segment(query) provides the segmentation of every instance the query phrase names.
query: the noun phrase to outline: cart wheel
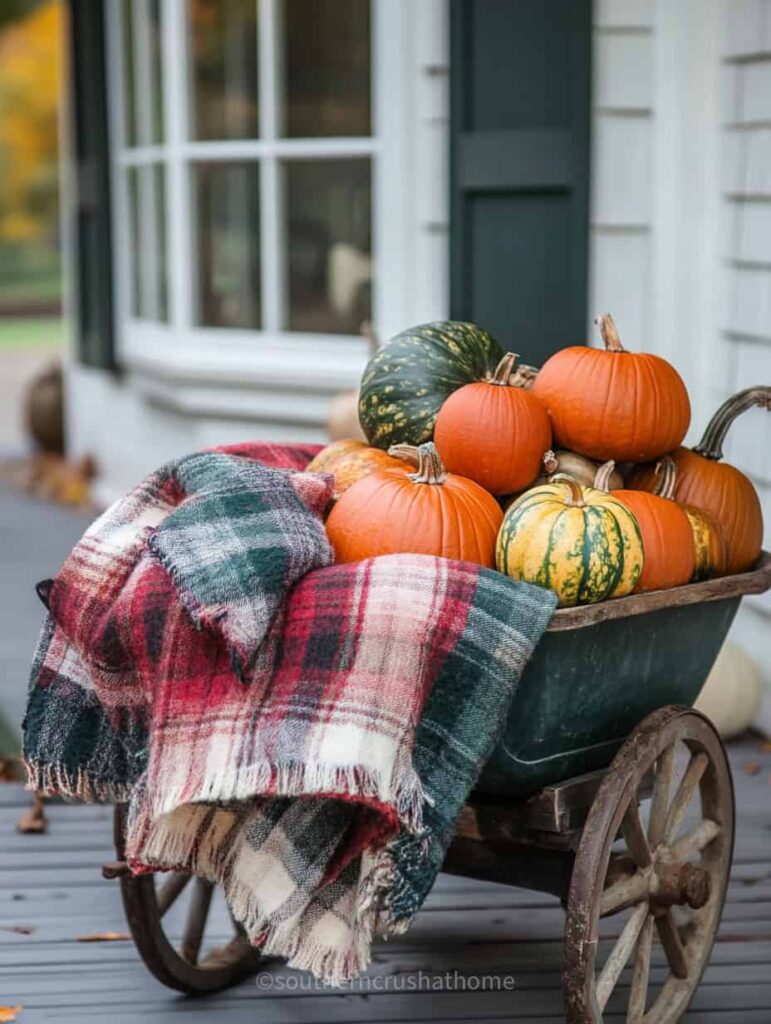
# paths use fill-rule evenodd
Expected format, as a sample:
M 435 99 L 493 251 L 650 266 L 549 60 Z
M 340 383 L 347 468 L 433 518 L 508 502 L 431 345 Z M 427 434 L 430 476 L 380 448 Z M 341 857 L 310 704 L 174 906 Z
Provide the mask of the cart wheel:
M 734 831 L 734 798 L 730 770 L 721 740 L 707 717 L 688 708 L 669 706 L 650 714 L 623 744 L 599 788 L 580 838 L 568 897 L 563 960 L 563 980 L 568 1024 L 598 1024 L 605 1012 L 626 1013 L 627 1024 L 670 1024 L 681 1019 L 697 987 L 709 958 L 721 916 L 732 858 Z M 598 957 L 598 943 L 603 941 L 604 919 L 623 913 L 626 919 L 608 957 Z M 652 780 L 652 797 L 644 825 L 638 802 L 649 792 Z M 619 984 L 628 961 L 632 960 L 631 977 Z M 675 790 L 676 771 L 682 759 L 686 762 Z M 655 964 L 651 972 L 654 943 L 660 944 Z M 700 800 L 692 800 L 698 788 Z
M 124 875 L 120 880 L 123 903 L 129 927 L 138 952 L 151 973 L 164 985 L 190 995 L 200 995 L 228 988 L 256 972 L 261 958 L 258 950 L 250 944 L 240 925 L 234 923 L 234 937 L 225 946 L 212 950 L 203 960 L 199 958 L 211 901 L 216 886 L 203 879 L 180 873 L 161 873 L 136 876 Z M 191 890 L 179 949 L 175 948 L 163 928 L 163 917 L 186 889 Z M 120 861 L 124 856 L 125 805 L 116 805 L 114 824 L 115 846 Z

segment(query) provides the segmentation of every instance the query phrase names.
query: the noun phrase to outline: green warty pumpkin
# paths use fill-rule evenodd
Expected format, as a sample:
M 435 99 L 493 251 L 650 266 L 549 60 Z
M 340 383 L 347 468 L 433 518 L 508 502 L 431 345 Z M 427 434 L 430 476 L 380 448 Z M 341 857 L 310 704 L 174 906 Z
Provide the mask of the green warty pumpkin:
M 359 402 L 359 418 L 369 444 L 381 448 L 403 443 L 417 445 L 431 440 L 437 415 L 446 398 L 461 386 L 487 378 L 504 354 L 497 342 L 485 331 L 474 324 L 454 321 L 440 321 L 416 326 L 397 335 L 385 344 L 368 362 L 362 378 Z

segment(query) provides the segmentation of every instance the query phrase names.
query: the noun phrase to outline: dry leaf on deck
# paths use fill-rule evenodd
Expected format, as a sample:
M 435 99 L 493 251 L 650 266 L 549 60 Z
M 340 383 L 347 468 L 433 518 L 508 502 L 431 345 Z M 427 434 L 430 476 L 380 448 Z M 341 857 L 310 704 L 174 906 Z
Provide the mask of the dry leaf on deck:
M 20 925 L 0 925 L 0 930 L 22 935 L 30 935 L 35 931 L 35 927 Z
M 76 936 L 76 941 L 83 942 L 99 942 L 120 941 L 131 940 L 130 934 L 117 932 L 108 931 L 100 933 L 93 933 L 85 935 Z
M 46 833 L 48 829 L 48 822 L 45 813 L 43 799 L 36 794 L 33 799 L 33 804 L 21 817 L 17 823 L 17 830 L 25 834 L 34 833 Z
M 761 770 L 761 765 L 756 762 L 748 762 L 743 765 L 743 769 L 746 774 L 751 775 L 757 775 Z
M 14 1006 L 0 1006 L 0 1024 L 10 1024 L 17 1020 L 17 1014 L 24 1008 L 20 1005 Z

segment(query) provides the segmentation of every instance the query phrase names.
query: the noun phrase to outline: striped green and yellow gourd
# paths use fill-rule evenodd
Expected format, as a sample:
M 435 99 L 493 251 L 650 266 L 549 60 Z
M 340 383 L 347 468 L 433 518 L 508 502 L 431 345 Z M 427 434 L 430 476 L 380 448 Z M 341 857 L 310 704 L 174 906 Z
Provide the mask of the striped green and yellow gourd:
M 605 492 L 586 486 L 565 475 L 556 475 L 549 483 L 535 487 L 521 495 L 508 509 L 499 532 L 496 551 L 497 569 L 511 577 L 554 590 L 562 607 L 592 603 L 629 594 L 636 585 L 643 568 L 643 549 L 639 527 L 632 513 L 622 502 Z

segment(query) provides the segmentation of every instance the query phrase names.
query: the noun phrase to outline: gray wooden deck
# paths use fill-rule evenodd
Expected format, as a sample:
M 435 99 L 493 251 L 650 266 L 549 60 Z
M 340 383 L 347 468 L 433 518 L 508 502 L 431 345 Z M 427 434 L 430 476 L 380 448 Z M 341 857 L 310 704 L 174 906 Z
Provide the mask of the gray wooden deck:
M 388 977 L 392 991 L 281 990 L 289 973 L 280 963 L 268 966 L 269 978 L 260 989 L 253 980 L 218 996 L 192 1001 L 164 989 L 146 972 L 129 940 L 82 944 L 76 937 L 89 933 L 126 930 L 117 883 L 101 880 L 100 863 L 111 859 L 111 808 L 60 804 L 49 808 L 50 830 L 46 835 L 18 835 L 14 824 L 29 798 L 17 784 L 0 785 L 0 1004 L 22 1004 L 19 1023 L 98 1021 L 120 1024 L 136 1024 L 137 1020 L 202 1023 L 218 1019 L 233 1024 L 262 1022 L 455 1021 L 558 1021 L 562 1019 L 559 979 L 563 914 L 556 900 L 536 893 L 442 876 L 410 932 L 397 940 L 377 946 L 369 977 Z M 709 968 L 687 1019 L 692 1024 L 767 1024 L 771 1019 L 771 755 L 755 738 L 731 746 L 740 817 L 734 869 L 722 926 Z M 454 970 L 482 975 L 507 975 L 515 979 L 513 992 L 399 991 L 420 970 L 433 977 Z M 225 909 L 219 907 L 211 937 L 215 945 L 226 936 Z

